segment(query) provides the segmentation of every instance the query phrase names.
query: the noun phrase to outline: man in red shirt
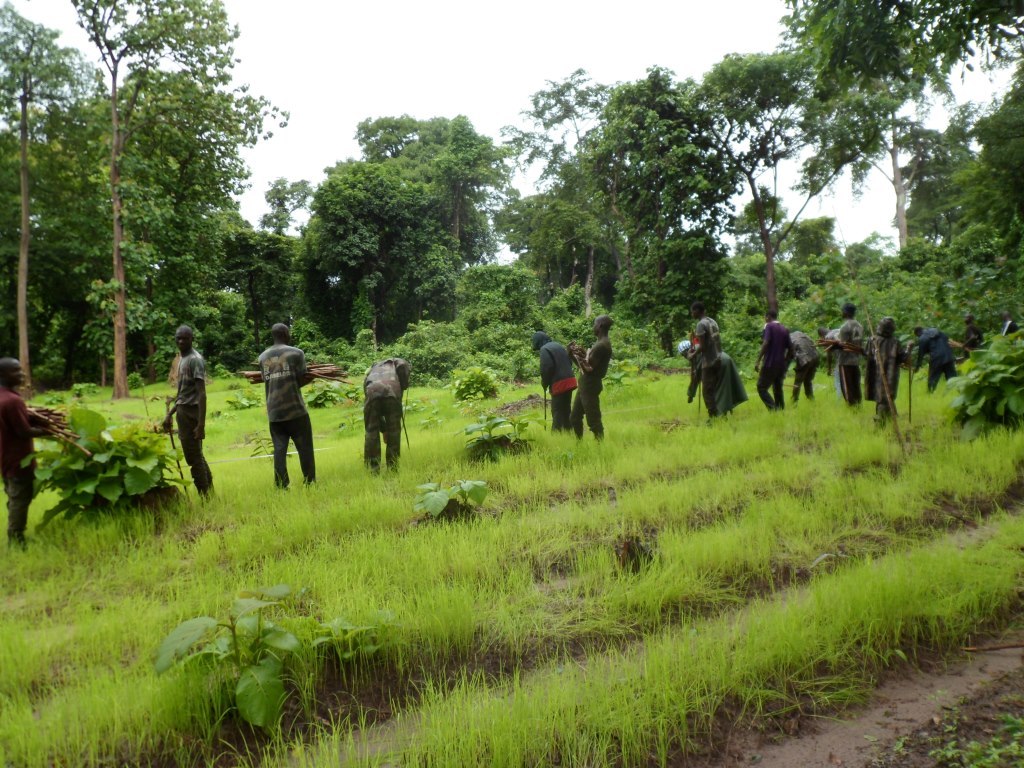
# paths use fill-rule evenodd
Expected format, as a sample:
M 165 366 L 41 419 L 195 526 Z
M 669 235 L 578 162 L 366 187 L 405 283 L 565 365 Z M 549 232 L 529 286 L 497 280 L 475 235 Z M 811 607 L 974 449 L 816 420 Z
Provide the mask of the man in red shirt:
M 31 425 L 29 412 L 17 389 L 26 380 L 18 359 L 0 357 L 0 468 L 8 501 L 8 545 L 24 548 L 28 511 L 33 495 L 35 461 L 23 467 L 22 462 L 34 452 L 33 437 L 45 435 L 44 430 Z

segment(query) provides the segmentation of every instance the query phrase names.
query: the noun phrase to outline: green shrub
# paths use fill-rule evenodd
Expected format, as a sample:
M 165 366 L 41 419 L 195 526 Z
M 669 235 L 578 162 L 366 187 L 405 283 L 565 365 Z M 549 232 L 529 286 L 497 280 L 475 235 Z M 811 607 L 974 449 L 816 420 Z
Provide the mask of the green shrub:
M 519 453 L 528 449 L 529 444 L 524 434 L 530 423 L 527 419 L 512 417 L 508 418 L 491 415 L 484 417 L 478 422 L 469 425 L 464 428 L 464 433 L 472 436 L 466 443 L 466 449 L 470 458 L 495 460 L 503 453 Z
M 230 410 L 245 410 L 258 407 L 262 404 L 262 396 L 256 389 L 250 387 L 245 390 L 238 390 L 226 399 L 226 403 Z
M 963 425 L 964 436 L 970 440 L 995 425 L 1020 426 L 1024 419 L 1024 334 L 1019 333 L 1006 337 L 996 337 L 988 347 L 972 352 L 969 360 L 962 367 L 960 375 L 949 383 L 960 392 L 951 403 L 955 421 Z
M 129 390 L 138 390 L 144 388 L 145 382 L 140 373 L 132 372 L 127 375 L 127 382 Z
M 422 484 L 416 487 L 419 492 L 414 505 L 414 511 L 423 513 L 433 519 L 464 517 L 473 511 L 474 506 L 479 507 L 488 494 L 487 482 L 480 480 L 460 480 L 450 487 L 444 487 L 437 483 Z
M 185 482 L 172 474 L 178 455 L 171 448 L 166 435 L 146 431 L 141 422 L 110 428 L 102 414 L 83 408 L 75 408 L 70 413 L 69 426 L 79 437 L 77 447 L 63 443 L 37 452 L 36 492 L 51 489 L 61 498 L 56 505 L 45 513 L 40 526 L 45 526 L 55 517 L 62 515 L 68 520 L 80 514 L 90 517 L 123 510 L 134 505 L 143 494 L 158 488 L 170 488 Z
M 456 399 L 460 401 L 488 399 L 497 397 L 499 386 L 499 380 L 492 370 L 476 366 L 463 370 L 455 370 L 452 384 L 453 392 Z
M 88 382 L 73 384 L 71 390 L 73 398 L 79 399 L 98 394 L 100 388 L 94 383 Z

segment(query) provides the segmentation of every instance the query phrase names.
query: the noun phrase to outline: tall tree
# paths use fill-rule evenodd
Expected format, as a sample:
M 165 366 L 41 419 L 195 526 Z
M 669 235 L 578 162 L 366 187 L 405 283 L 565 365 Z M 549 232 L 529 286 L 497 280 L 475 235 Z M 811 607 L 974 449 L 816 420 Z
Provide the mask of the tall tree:
M 265 199 L 270 209 L 268 213 L 263 215 L 260 220 L 260 227 L 278 235 L 285 235 L 291 226 L 294 213 L 298 210 L 307 208 L 309 202 L 313 194 L 313 189 L 309 182 L 305 180 L 294 182 L 289 182 L 284 178 L 278 178 L 272 182 L 265 194 Z
M 774 262 L 779 248 L 810 201 L 834 183 L 844 169 L 876 141 L 876 128 L 864 124 L 861 100 L 823 97 L 813 86 L 813 74 L 802 54 L 778 52 L 769 54 L 728 55 L 705 75 L 699 93 L 712 122 L 710 131 L 716 151 L 724 158 L 731 172 L 744 182 L 754 204 L 766 266 L 766 297 L 768 308 L 777 311 L 778 303 Z M 790 219 L 773 215 L 772 206 L 779 196 L 778 177 L 780 167 L 787 162 L 799 161 L 809 152 L 812 157 L 802 162 L 799 187 L 805 201 Z M 768 175 L 772 184 L 761 181 Z
M 126 291 L 124 197 L 124 171 L 142 102 L 148 98 L 150 121 L 159 116 L 169 124 L 175 124 L 186 103 L 178 99 L 160 100 L 160 88 L 172 83 L 179 94 L 190 88 L 193 95 L 219 96 L 223 112 L 219 118 L 244 123 L 250 140 L 254 143 L 262 123 L 264 102 L 240 91 L 229 91 L 230 76 L 234 61 L 233 44 L 238 30 L 229 24 L 221 0 L 72 0 L 78 15 L 78 22 L 98 51 L 109 78 L 110 134 L 109 178 L 112 215 L 112 276 L 115 308 L 113 318 L 113 397 L 127 397 Z M 224 123 L 193 127 L 193 147 L 201 144 L 226 156 L 237 156 L 238 147 L 232 134 L 228 140 L 218 131 Z M 232 166 L 241 173 L 240 163 Z M 255 126 L 251 116 L 258 114 Z
M 654 67 L 643 80 L 616 86 L 609 99 L 593 155 L 594 168 L 603 194 L 624 232 L 626 270 L 619 296 L 641 320 L 656 322 L 664 348 L 671 349 L 672 341 L 689 323 L 687 308 L 692 300 L 701 297 L 710 308 L 720 306 L 725 253 L 719 238 L 728 226 L 730 203 L 736 186 L 734 173 L 716 148 L 710 114 L 702 107 L 694 81 L 676 82 L 670 71 Z
M 18 104 L 20 205 L 21 214 L 16 307 L 18 331 L 18 355 L 26 377 L 26 388 L 32 389 L 32 372 L 29 339 L 28 293 L 29 261 L 31 234 L 31 203 L 29 149 L 30 139 L 30 112 L 33 105 L 56 105 L 82 93 L 88 81 L 87 69 L 80 55 L 75 51 L 56 44 L 59 32 L 34 23 L 23 17 L 7 2 L 0 9 L 0 103 L 5 114 L 11 101 Z

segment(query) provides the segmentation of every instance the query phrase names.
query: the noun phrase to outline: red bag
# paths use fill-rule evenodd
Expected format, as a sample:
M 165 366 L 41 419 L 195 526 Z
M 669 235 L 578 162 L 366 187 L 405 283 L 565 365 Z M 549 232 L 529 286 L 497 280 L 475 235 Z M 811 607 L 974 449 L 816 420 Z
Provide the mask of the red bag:
M 575 390 L 579 386 L 575 377 L 568 377 L 570 378 L 563 379 L 552 384 L 551 391 L 552 396 L 559 395 Z

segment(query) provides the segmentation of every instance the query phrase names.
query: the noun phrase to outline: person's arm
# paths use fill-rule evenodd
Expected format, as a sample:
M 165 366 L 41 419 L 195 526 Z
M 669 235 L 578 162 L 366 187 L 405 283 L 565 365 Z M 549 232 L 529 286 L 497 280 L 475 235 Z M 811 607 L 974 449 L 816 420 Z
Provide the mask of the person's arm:
M 194 430 L 194 439 L 201 440 L 205 438 L 205 426 L 207 407 L 207 396 L 205 383 L 205 379 L 201 378 L 196 378 L 196 386 L 198 397 L 198 408 L 199 412 L 197 425 Z
M 19 402 L 15 401 L 19 407 L 11 409 L 6 420 L 8 426 L 15 436 L 22 438 L 26 438 L 45 437 L 48 433 L 44 428 L 33 426 L 32 421 L 32 415 L 23 401 Z
M 918 343 L 918 352 L 915 366 L 915 370 L 921 367 L 923 357 L 928 353 L 926 350 L 930 340 L 923 334 Z
M 755 361 L 754 370 L 755 372 L 759 371 L 761 361 L 764 357 L 766 353 L 768 344 L 768 339 L 764 338 Z

